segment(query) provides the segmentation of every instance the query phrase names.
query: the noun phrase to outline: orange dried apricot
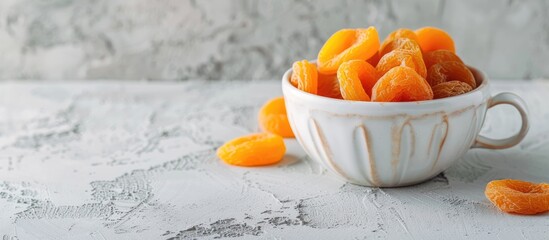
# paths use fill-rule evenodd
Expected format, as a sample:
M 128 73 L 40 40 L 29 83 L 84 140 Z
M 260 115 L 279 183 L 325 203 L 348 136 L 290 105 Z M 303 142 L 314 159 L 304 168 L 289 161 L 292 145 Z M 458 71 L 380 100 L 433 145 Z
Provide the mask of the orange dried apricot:
M 405 66 L 411 68 L 417 72 L 421 77 L 425 78 L 427 75 L 427 71 L 421 55 L 419 55 L 415 52 L 408 51 L 404 50 L 399 50 L 397 49 L 386 54 L 382 57 L 376 67 L 376 69 L 380 77 L 382 76 L 391 69 L 397 66 Z
M 450 35 L 444 31 L 438 28 L 432 27 L 422 27 L 424 28 L 416 29 L 415 33 L 417 37 L 417 41 L 421 48 L 423 52 L 427 52 L 435 50 L 444 49 L 448 50 L 452 52 L 455 52 L 454 42 Z
M 286 110 L 284 98 L 282 97 L 278 97 L 269 101 L 263 105 L 259 112 L 258 116 L 258 120 L 260 127 L 263 131 L 271 133 L 276 134 L 283 137 L 295 137 L 289 123 Z
M 459 95 L 466 93 L 472 90 L 472 87 L 466 83 L 460 81 L 454 80 L 452 81 L 444 82 L 432 87 L 432 90 L 434 95 L 434 99 L 438 99 L 443 98 Z
M 441 49 L 443 50 L 436 50 L 424 53 L 423 56 L 424 62 L 428 70 L 432 65 L 439 63 L 449 61 L 453 61 L 463 63 L 463 61 L 454 53 L 448 50 L 447 50 Z
M 383 47 L 381 48 L 380 52 L 380 56 L 383 56 L 388 53 L 392 51 L 397 49 L 404 50 L 412 51 L 412 52 L 416 53 L 421 56 L 422 52 L 420 47 L 416 41 L 406 38 L 398 38 L 388 43 Z
M 227 142 L 217 150 L 217 156 L 226 163 L 239 166 L 258 166 L 274 164 L 280 161 L 285 154 L 286 148 L 282 137 L 269 133 L 256 133 L 236 138 Z
M 453 80 L 456 80 L 464 82 L 470 85 L 473 89 L 476 88 L 476 82 L 474 76 L 470 70 L 462 63 L 453 61 L 455 62 L 444 62 L 436 64 L 430 67 L 428 71 L 427 81 L 431 86 L 435 86 L 441 83 Z
M 370 65 L 370 64 L 363 60 L 352 60 L 344 63 L 340 66 L 337 73 L 337 77 L 339 81 L 340 89 L 343 99 L 347 100 L 362 101 L 370 101 L 371 90 L 377 80 L 377 76 L 375 68 Z
M 351 60 L 367 60 L 375 54 L 379 48 L 379 42 L 378 33 L 375 27 L 370 27 L 366 29 L 342 29 L 333 34 L 325 43 L 318 54 L 317 60 L 319 72 L 325 74 L 335 74 L 342 63 Z
M 317 94 L 318 80 L 318 76 L 317 69 L 316 65 L 306 60 L 302 60 L 294 62 L 292 67 L 292 71 L 291 82 L 296 82 L 298 89 L 313 94 Z
M 549 211 L 549 184 L 543 183 L 536 184 L 536 183 L 510 179 L 506 179 L 502 180 L 495 180 L 488 183 L 485 190 L 485 194 L 488 199 L 501 210 L 509 213 L 528 214 L 535 214 Z
M 318 95 L 321 96 L 332 98 L 342 99 L 339 83 L 336 74 L 327 75 L 319 73 L 318 76 Z
M 433 93 L 431 88 L 424 78 L 419 75 L 414 69 L 403 66 L 396 66 L 390 70 L 379 79 L 372 89 L 372 101 L 381 102 L 397 102 L 416 101 L 429 100 L 433 99 Z
M 418 39 L 415 32 L 413 30 L 405 28 L 400 28 L 390 33 L 384 40 L 381 45 L 381 49 L 385 48 L 387 44 L 388 44 L 394 40 L 400 38 L 405 38 L 410 39 L 416 41 L 418 41 Z

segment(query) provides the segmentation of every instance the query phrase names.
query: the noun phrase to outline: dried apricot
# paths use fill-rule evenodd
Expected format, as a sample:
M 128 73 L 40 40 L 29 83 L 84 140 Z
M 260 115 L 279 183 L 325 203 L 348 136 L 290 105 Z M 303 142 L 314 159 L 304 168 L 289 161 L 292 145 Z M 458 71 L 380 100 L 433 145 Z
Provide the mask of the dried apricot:
M 510 213 L 529 214 L 535 214 L 549 211 L 549 184 L 545 183 L 540 183 L 538 184 L 530 182 L 508 179 L 502 180 L 495 180 L 488 183 L 486 187 L 485 194 L 490 201 L 501 210 Z
M 315 64 L 311 63 L 306 60 L 302 60 L 294 62 L 292 67 L 292 71 L 291 82 L 297 82 L 297 87 L 301 90 L 313 94 L 317 94 L 318 81 L 318 77 L 317 68 Z
M 397 66 L 405 66 L 411 68 L 417 72 L 421 77 L 425 78 L 427 75 L 427 71 L 421 55 L 419 55 L 415 52 L 408 51 L 404 50 L 398 50 L 398 49 L 385 54 L 381 59 L 376 67 L 377 73 L 378 71 L 378 76 L 382 76 L 391 69 Z
M 259 124 L 261 129 L 266 132 L 272 133 L 284 137 L 295 137 L 289 123 L 286 111 L 285 102 L 283 97 L 278 97 L 269 101 L 263 105 L 259 112 L 258 119 Z
M 424 62 L 426 66 L 428 70 L 432 65 L 443 62 L 449 61 L 453 61 L 463 63 L 463 61 L 454 53 L 450 51 L 442 49 L 443 50 L 436 50 L 424 53 L 423 56 Z
M 381 49 L 385 48 L 387 44 L 388 44 L 394 40 L 400 38 L 405 38 L 410 39 L 416 41 L 418 41 L 418 39 L 415 32 L 413 30 L 405 28 L 400 28 L 390 33 L 384 40 L 381 45 Z
M 452 81 L 444 82 L 432 87 L 432 90 L 434 95 L 434 99 L 438 99 L 443 98 L 459 95 L 466 93 L 472 90 L 472 87 L 466 83 L 460 81 L 454 80 Z
M 416 101 L 429 100 L 433 99 L 433 93 L 429 85 L 424 78 L 411 68 L 403 66 L 396 66 L 390 70 L 379 79 L 372 89 L 372 101 L 381 102 L 397 102 Z
M 225 162 L 232 165 L 245 166 L 257 166 L 274 164 L 280 161 L 285 153 L 286 149 L 283 138 L 277 135 L 269 133 L 256 133 L 254 134 L 248 135 L 236 138 L 227 142 L 217 150 L 217 156 Z
M 476 88 L 476 82 L 474 76 L 470 70 L 462 63 L 453 61 L 455 62 L 445 62 L 439 63 L 434 65 L 429 68 L 427 76 L 427 80 L 431 86 L 435 86 L 441 83 L 453 80 L 456 80 L 464 82 L 470 85 L 473 89 Z
M 342 99 L 339 83 L 336 74 L 327 75 L 319 73 L 318 76 L 318 95 L 326 97 L 333 98 Z
M 342 97 L 346 100 L 363 101 L 370 101 L 371 90 L 373 86 L 377 80 L 377 76 L 375 68 L 370 65 L 370 64 L 363 60 L 352 60 L 344 63 L 340 66 L 337 73 L 337 77 L 339 81 L 340 89 Z
M 335 74 L 342 63 L 351 60 L 366 60 L 373 56 L 379 48 L 379 40 L 377 31 L 375 27 L 370 27 L 366 29 L 342 29 L 333 34 L 325 43 L 318 54 L 317 62 L 319 72 L 326 74 Z
M 383 47 L 381 48 L 380 52 L 380 56 L 383 56 L 388 53 L 394 50 L 398 49 L 402 50 L 406 50 L 414 52 L 421 56 L 422 52 L 420 47 L 415 40 L 413 40 L 406 38 L 398 38 L 388 43 Z
M 450 35 L 444 31 L 438 28 L 432 27 L 425 27 L 418 29 L 414 32 L 417 36 L 417 41 L 421 48 L 423 52 L 427 52 L 435 50 L 444 49 L 448 50 L 452 52 L 455 52 L 454 42 Z

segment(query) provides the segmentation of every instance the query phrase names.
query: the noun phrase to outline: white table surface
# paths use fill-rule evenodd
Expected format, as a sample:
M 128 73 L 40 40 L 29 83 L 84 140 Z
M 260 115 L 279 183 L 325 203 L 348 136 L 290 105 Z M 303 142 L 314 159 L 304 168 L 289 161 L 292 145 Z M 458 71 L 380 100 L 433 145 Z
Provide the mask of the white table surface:
M 549 82 L 493 81 L 493 92 L 512 91 L 523 97 L 530 109 L 531 131 L 520 145 L 504 151 L 470 150 L 463 159 L 439 176 L 423 184 L 404 188 L 382 189 L 357 186 L 342 182 L 307 157 L 294 140 L 286 140 L 289 151 L 282 163 L 271 167 L 244 168 L 225 165 L 215 157 L 215 149 L 225 141 L 237 136 L 257 131 L 256 115 L 259 107 L 268 99 L 281 94 L 279 82 L 228 82 L 140 83 L 101 81 L 81 83 L 0 83 L 0 231 L 4 239 L 175 239 L 232 237 L 246 239 L 364 239 L 387 238 L 398 239 L 549 239 L 549 214 L 530 216 L 512 215 L 500 212 L 488 202 L 483 193 L 486 183 L 492 179 L 510 178 L 549 182 Z M 483 132 L 494 137 L 507 136 L 519 129 L 518 114 L 511 107 L 503 106 L 489 111 Z

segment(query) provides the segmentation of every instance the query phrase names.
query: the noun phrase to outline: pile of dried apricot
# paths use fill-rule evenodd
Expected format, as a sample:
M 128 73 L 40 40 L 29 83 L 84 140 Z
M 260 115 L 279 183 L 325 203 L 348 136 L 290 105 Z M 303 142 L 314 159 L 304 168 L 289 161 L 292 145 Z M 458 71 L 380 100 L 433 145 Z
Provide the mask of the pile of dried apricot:
M 419 101 L 450 97 L 466 93 L 476 88 L 476 81 L 471 71 L 455 53 L 454 43 L 449 34 L 440 29 L 432 27 L 425 27 L 415 30 L 403 28 L 393 31 L 381 43 L 375 26 L 364 29 L 342 29 L 333 34 L 325 43 L 318 54 L 316 64 L 306 60 L 296 61 L 292 68 L 291 83 L 300 90 L 325 97 L 357 101 L 394 102 Z
M 298 89 L 308 93 L 331 98 L 359 101 L 393 102 L 420 101 L 453 96 L 469 92 L 476 87 L 475 77 L 456 54 L 452 38 L 442 30 L 431 27 L 425 27 L 415 31 L 403 28 L 390 33 L 384 40 L 380 41 L 376 27 L 370 27 L 365 29 L 342 29 L 333 34 L 325 43 L 318 54 L 316 63 L 303 60 L 294 62 L 290 82 Z M 258 133 L 231 140 L 218 149 L 217 154 L 222 160 L 230 164 L 244 166 L 252 166 L 272 164 L 281 160 L 285 151 L 283 137 L 294 137 L 286 113 L 284 99 L 280 97 L 267 102 L 261 109 L 258 117 L 260 128 L 264 133 Z

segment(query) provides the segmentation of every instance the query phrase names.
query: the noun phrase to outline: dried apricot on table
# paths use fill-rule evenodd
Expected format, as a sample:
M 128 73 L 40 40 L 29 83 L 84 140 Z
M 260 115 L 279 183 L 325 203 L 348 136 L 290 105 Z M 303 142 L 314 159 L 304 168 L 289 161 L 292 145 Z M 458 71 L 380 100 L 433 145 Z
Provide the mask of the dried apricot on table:
M 497 207 L 501 210 L 510 213 L 526 214 L 530 215 L 549 211 L 549 184 L 545 183 L 540 183 L 538 184 L 530 182 L 508 179 L 502 180 L 495 180 L 488 183 L 485 190 L 486 197 Z
M 370 101 L 371 90 L 377 80 L 377 74 L 375 68 L 370 65 L 370 64 L 363 60 L 352 60 L 344 63 L 340 66 L 337 73 L 337 77 L 339 81 L 340 89 L 342 97 L 346 100 L 363 101 Z
M 380 77 L 393 68 L 397 66 L 405 66 L 411 68 L 417 72 L 421 77 L 425 78 L 427 75 L 427 71 L 421 55 L 415 52 L 403 50 L 399 50 L 397 49 L 386 54 L 382 57 L 376 67 L 377 72 Z
M 443 50 L 436 50 L 424 53 L 423 56 L 424 61 L 427 68 L 428 70 L 432 65 L 443 62 L 452 61 L 463 63 L 463 61 L 454 53 L 448 50 L 447 50 L 441 49 Z
M 336 74 L 327 75 L 319 73 L 318 76 L 318 95 L 321 96 L 332 98 L 342 99 L 339 83 Z
M 342 63 L 351 60 L 367 60 L 375 54 L 379 48 L 379 39 L 377 31 L 375 27 L 370 27 L 366 29 L 342 29 L 333 34 L 325 43 L 318 54 L 317 63 L 319 72 L 325 74 L 335 74 Z
M 318 74 L 316 65 L 305 60 L 300 60 L 302 61 L 297 61 L 293 63 L 292 70 L 292 75 L 290 81 L 297 84 L 298 89 L 313 94 L 317 94 L 318 80 Z
M 260 110 L 258 115 L 258 119 L 260 127 L 263 131 L 271 133 L 276 134 L 283 137 L 294 137 L 294 134 L 290 126 L 287 115 L 284 99 L 283 97 L 278 97 L 271 100 L 264 104 Z
M 433 93 L 434 95 L 434 99 L 438 99 L 443 98 L 460 95 L 468 92 L 472 90 L 473 88 L 468 84 L 460 81 L 454 80 L 455 81 L 450 81 L 441 83 L 433 87 L 432 88 Z
M 274 164 L 280 161 L 285 154 L 286 148 L 282 137 L 269 133 L 258 133 L 244 136 L 228 141 L 217 150 L 217 156 L 225 162 L 232 165 L 245 166 L 258 166 Z
M 384 40 L 381 45 L 381 49 L 385 48 L 387 44 L 388 44 L 394 40 L 400 38 L 405 38 L 410 39 L 414 41 L 418 41 L 418 39 L 416 34 L 413 30 L 405 28 L 400 28 L 390 33 Z
M 453 80 L 461 81 L 470 85 L 473 89 L 476 88 L 476 82 L 474 76 L 470 70 L 462 63 L 453 61 L 455 62 L 445 62 L 439 63 L 434 65 L 429 68 L 427 76 L 427 80 L 431 86 L 435 86 L 441 83 Z
M 421 56 L 422 56 L 422 52 L 420 47 L 416 41 L 406 38 L 398 38 L 386 44 L 385 46 L 381 48 L 380 52 L 380 56 L 383 56 L 388 53 L 392 51 L 397 49 L 402 50 L 406 50 L 414 52 Z
M 372 101 L 381 102 L 397 102 L 416 101 L 429 100 L 433 99 L 433 93 L 429 85 L 424 78 L 411 68 L 403 66 L 397 66 L 390 70 L 377 81 L 372 90 Z
M 417 36 L 417 40 L 423 52 L 427 52 L 435 50 L 444 49 L 448 50 L 455 53 L 455 47 L 454 42 L 450 35 L 444 31 L 438 28 L 432 27 L 424 27 L 416 30 L 415 32 Z

